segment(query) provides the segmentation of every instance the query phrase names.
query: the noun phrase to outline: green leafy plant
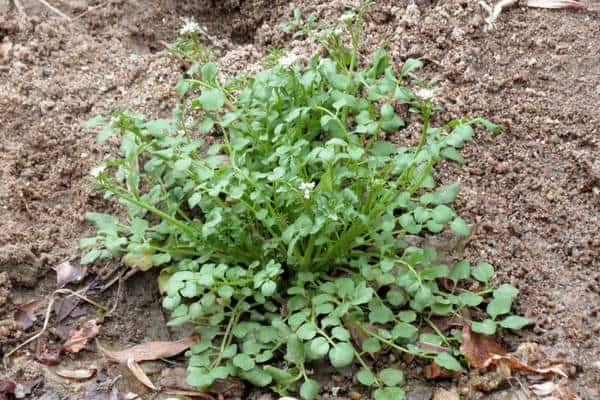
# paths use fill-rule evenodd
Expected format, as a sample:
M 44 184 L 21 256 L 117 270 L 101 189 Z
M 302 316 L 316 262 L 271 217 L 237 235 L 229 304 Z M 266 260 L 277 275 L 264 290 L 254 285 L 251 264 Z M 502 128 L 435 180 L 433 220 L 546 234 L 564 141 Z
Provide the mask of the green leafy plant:
M 375 371 L 364 356 L 386 350 L 414 355 L 452 371 L 462 370 L 461 333 L 438 326 L 439 317 L 460 316 L 467 308 L 473 315 L 473 331 L 492 335 L 498 327 L 518 330 L 529 321 L 509 313 L 518 290 L 509 285 L 493 286 L 494 267 L 484 262 L 472 266 L 466 259 L 447 266 L 438 262 L 435 249 L 409 246 L 405 236 L 436 234 L 448 228 L 458 235 L 469 235 L 469 226 L 450 206 L 460 191 L 459 183 L 437 186 L 433 168 L 444 158 L 463 164 L 460 149 L 473 137 L 476 125 L 497 133 L 498 127 L 484 118 L 454 119 L 440 126 L 432 125 L 432 115 L 442 109 L 435 102 L 436 89 L 415 76 L 422 63 L 410 58 L 396 71 L 383 48 L 376 51 L 370 64 L 360 67 L 357 35 L 348 49 L 334 36 L 324 41 L 329 56 L 316 55 L 308 60 L 287 60 L 246 79 L 219 80 L 215 63 L 194 66 L 176 87 L 182 98 L 171 119 L 147 120 L 122 110 L 107 120 L 98 116 L 87 125 L 103 127 L 97 135 L 100 143 L 118 134 L 121 151 L 107 159 L 97 181 L 109 197 L 117 198 L 127 209 L 127 219 L 91 212 L 86 218 L 96 226 L 97 236 L 81 240 L 81 245 L 90 250 L 81 262 L 88 263 L 122 254 L 125 265 L 142 270 L 160 268 L 159 286 L 164 294 L 163 305 L 171 314 L 170 325 L 194 324 L 202 340 L 189 350 L 188 384 L 208 388 L 215 380 L 237 375 L 257 386 L 269 386 L 278 393 L 298 392 L 303 399 L 314 399 L 320 391 L 319 383 L 311 376 L 311 364 L 325 358 L 335 369 L 357 365 L 356 381 L 373 389 L 375 400 L 403 398 L 404 374 L 396 366 Z M 393 145 L 384 138 L 406 127 L 405 113 L 416 114 L 421 133 L 418 142 Z M 353 37 L 359 32 L 360 15 L 342 21 Z
M 176 40 L 168 48 L 169 51 L 181 57 L 182 59 L 191 64 L 201 62 L 206 62 L 210 59 L 212 51 L 210 46 L 208 43 L 208 34 L 200 26 L 197 22 L 192 19 L 186 19 L 180 30 L 180 34 Z
M 293 14 L 293 20 L 285 22 L 279 25 L 279 28 L 285 32 L 289 33 L 293 32 L 292 36 L 294 39 L 308 36 L 314 29 L 316 24 L 317 18 L 316 14 L 312 13 L 305 18 L 304 17 L 299 9 L 294 9 Z

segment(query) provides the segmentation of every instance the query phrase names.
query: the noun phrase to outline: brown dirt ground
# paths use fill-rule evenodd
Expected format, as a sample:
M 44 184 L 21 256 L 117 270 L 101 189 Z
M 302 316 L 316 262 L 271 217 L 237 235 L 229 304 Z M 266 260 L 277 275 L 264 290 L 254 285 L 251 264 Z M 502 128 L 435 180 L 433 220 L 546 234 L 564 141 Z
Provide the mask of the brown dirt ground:
M 466 168 L 449 164 L 440 175 L 441 181 L 460 180 L 464 186 L 457 209 L 476 225 L 473 234 L 463 253 L 473 261 L 488 260 L 497 267 L 499 280 L 512 282 L 521 292 L 516 311 L 536 319 L 535 326 L 515 336 L 502 337 L 504 345 L 513 351 L 521 342 L 538 342 L 538 362 L 563 362 L 572 366 L 570 384 L 584 399 L 600 398 L 600 160 L 600 15 L 595 11 L 543 10 L 514 7 L 501 14 L 493 30 L 484 31 L 484 11 L 473 1 L 388 0 L 376 2 L 367 17 L 364 47 L 368 55 L 383 39 L 388 39 L 395 63 L 410 57 L 423 57 L 427 76 L 440 76 L 443 93 L 439 100 L 449 110 L 444 116 L 483 115 L 503 125 L 504 133 L 495 137 L 481 135 L 465 150 Z M 28 331 L 20 331 L 12 318 L 16 305 L 48 295 L 56 288 L 53 267 L 66 258 L 75 263 L 80 254 L 76 242 L 90 230 L 83 222 L 84 212 L 110 208 L 91 186 L 90 169 L 101 160 L 107 150 L 94 144 L 94 136 L 81 127 L 82 120 L 125 106 L 150 116 L 167 116 L 174 100 L 171 88 L 182 68 L 159 42 L 174 40 L 182 17 L 195 16 L 217 39 L 215 55 L 226 73 L 255 69 L 270 43 L 308 52 L 307 42 L 292 40 L 275 28 L 296 7 L 318 14 L 321 21 L 332 21 L 340 15 L 344 2 L 244 0 L 130 0 L 58 0 L 51 2 L 72 17 L 99 5 L 72 23 L 57 18 L 37 1 L 21 0 L 27 16 L 20 15 L 7 0 L 0 0 L 0 42 L 13 44 L 6 60 L 0 59 L 0 355 L 5 353 L 40 329 L 43 316 Z M 172 333 L 165 326 L 153 275 L 131 277 L 115 314 L 104 322 L 99 338 L 120 347 L 149 340 L 168 340 Z M 20 353 L 5 372 L 23 383 L 22 390 L 28 398 L 59 399 L 108 399 L 111 379 L 123 375 L 115 384 L 120 391 L 133 391 L 154 399 L 119 367 L 104 366 L 91 384 L 76 384 L 62 379 L 32 358 L 33 346 Z M 459 385 L 463 398 L 514 398 L 514 392 L 493 384 L 485 391 L 469 391 L 469 381 L 479 379 L 476 372 L 453 383 Z M 68 330 L 94 315 L 94 309 L 82 306 L 78 315 L 53 326 L 41 340 L 51 345 L 61 341 Z M 337 395 L 324 394 L 323 399 L 347 399 L 351 390 L 343 373 L 332 376 L 326 387 L 343 386 Z M 436 384 L 409 381 L 409 399 L 429 399 Z M 90 349 L 62 362 L 69 367 L 99 363 L 100 356 Z M 108 305 L 115 297 L 115 286 L 100 295 L 93 284 L 91 292 Z M 111 264 L 94 269 L 86 283 L 98 284 L 96 274 L 112 269 Z M 400 142 L 410 136 L 409 129 L 391 138 Z M 161 371 L 159 364 L 150 367 L 150 373 Z M 420 375 L 417 367 L 409 375 Z

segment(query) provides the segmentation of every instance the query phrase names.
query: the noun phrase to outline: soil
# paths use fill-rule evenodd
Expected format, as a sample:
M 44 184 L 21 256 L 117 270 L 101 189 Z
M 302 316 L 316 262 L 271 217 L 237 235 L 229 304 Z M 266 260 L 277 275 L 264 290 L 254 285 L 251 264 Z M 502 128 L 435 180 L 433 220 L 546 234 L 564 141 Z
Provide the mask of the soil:
M 395 64 L 409 57 L 420 57 L 426 62 L 425 75 L 439 77 L 443 91 L 437 101 L 446 106 L 445 118 L 482 115 L 502 125 L 504 131 L 496 137 L 481 133 L 464 151 L 466 166 L 447 165 L 439 169 L 441 182 L 460 180 L 464 186 L 456 207 L 474 225 L 473 234 L 461 252 L 472 261 L 487 260 L 496 266 L 498 280 L 509 282 L 521 289 L 516 311 L 537 320 L 532 328 L 500 338 L 507 349 L 514 350 L 520 343 L 537 343 L 536 358 L 542 364 L 561 362 L 571 366 L 569 386 L 584 399 L 600 399 L 600 157 L 600 13 L 592 10 L 544 10 L 515 6 L 504 11 L 490 30 L 486 27 L 484 10 L 475 1 L 379 0 L 368 12 L 363 47 L 368 55 L 386 38 Z M 24 331 L 14 320 L 15 309 L 33 299 L 42 299 L 56 289 L 54 266 L 65 260 L 76 264 L 79 257 L 78 240 L 91 231 L 82 218 L 86 211 L 113 209 L 93 187 L 90 169 L 100 162 L 109 149 L 94 144 L 94 135 L 82 128 L 82 121 L 124 106 L 151 117 L 168 116 L 175 99 L 172 88 L 182 69 L 180 62 L 168 53 L 161 42 L 173 42 L 184 17 L 194 16 L 215 37 L 214 56 L 226 74 L 256 70 L 269 45 L 280 45 L 304 54 L 313 48 L 304 40 L 293 40 L 277 28 L 297 6 L 306 14 L 314 11 L 323 22 L 336 20 L 343 9 L 344 1 L 185 0 L 58 0 L 51 2 L 68 16 L 84 15 L 71 21 L 61 19 L 39 1 L 21 0 L 22 14 L 9 0 L 0 0 L 0 243 L 0 354 L 5 354 L 42 327 L 44 308 L 39 309 L 37 321 Z M 19 396 L 44 399 L 119 398 L 115 393 L 137 392 L 144 398 L 154 398 L 122 368 L 104 364 L 93 346 L 62 361 L 68 368 L 95 365 L 101 370 L 92 382 L 72 384 L 32 357 L 36 348 L 33 344 L 15 355 L 3 375 L 19 381 Z M 154 276 L 147 274 L 129 278 L 114 314 L 103 322 L 99 339 L 120 348 L 147 341 L 176 339 L 183 334 L 166 329 Z M 475 372 L 454 382 L 464 398 L 515 398 L 502 379 L 473 388 L 468 383 L 480 378 Z M 57 323 L 39 340 L 53 347 L 62 341 L 69 330 L 94 317 L 94 308 L 80 303 L 69 317 Z M 103 292 L 98 285 L 118 263 L 95 266 L 84 282 L 98 301 L 109 305 L 118 298 L 116 285 Z M 326 399 L 346 399 L 355 395 L 344 371 L 328 376 Z M 435 386 L 452 384 L 410 379 L 407 398 L 430 399 Z M 398 142 L 412 139 L 410 129 L 389 138 Z M 145 366 L 156 374 L 167 364 Z M 271 395 L 256 393 L 253 398 L 269 399 Z M 418 368 L 408 375 L 419 376 Z

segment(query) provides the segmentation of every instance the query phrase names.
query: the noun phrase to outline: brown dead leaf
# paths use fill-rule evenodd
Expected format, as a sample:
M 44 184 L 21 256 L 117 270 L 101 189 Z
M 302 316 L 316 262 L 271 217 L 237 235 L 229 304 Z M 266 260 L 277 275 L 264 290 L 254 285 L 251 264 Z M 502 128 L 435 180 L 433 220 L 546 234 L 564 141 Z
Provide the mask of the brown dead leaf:
M 460 400 L 459 396 L 454 390 L 450 391 L 446 390 L 442 388 L 437 388 L 433 394 L 433 396 L 432 400 Z
M 148 342 L 131 347 L 132 348 L 117 351 L 109 350 L 102 347 L 97 340 L 97 345 L 101 352 L 110 360 L 118 363 L 127 364 L 128 360 L 132 359 L 137 362 L 154 360 L 158 359 L 171 357 L 184 351 L 199 341 L 199 337 L 190 337 L 171 342 L 165 341 Z
M 37 319 L 35 313 L 40 307 L 43 303 L 42 300 L 33 300 L 29 302 L 19 305 L 17 309 L 14 314 L 14 319 L 19 325 L 21 329 L 25 330 L 31 327 Z
M 9 61 L 10 57 L 10 52 L 13 46 L 11 42 L 3 42 L 1 43 L 0 44 L 0 64 L 5 64 Z
M 485 368 L 488 361 L 494 355 L 502 355 L 506 354 L 503 348 L 489 336 L 472 332 L 469 323 L 465 323 L 462 330 L 463 338 L 460 350 L 466 356 L 469 367 L 478 368 L 478 369 Z
M 16 387 L 16 381 L 15 381 L 11 379 L 4 379 L 0 381 L 0 394 L 13 394 Z
M 58 369 L 56 372 L 57 375 L 64 378 L 76 380 L 86 380 L 91 378 L 95 375 L 97 371 L 94 367 L 90 369 L 79 369 L 75 370 L 63 369 Z
M 137 379 L 144 385 L 152 390 L 156 391 L 158 390 L 139 365 L 132 357 L 127 360 L 127 366 L 136 379 Z
M 580 400 L 580 397 L 570 389 L 568 387 L 566 384 L 566 380 L 562 380 L 557 383 L 553 381 L 549 381 L 537 384 L 533 384 L 529 386 L 530 390 L 539 398 L 550 400 L 558 399 L 565 400 Z
M 95 318 L 84 323 L 82 327 L 76 330 L 72 330 L 68 333 L 66 342 L 62 345 L 61 350 L 67 352 L 72 353 L 76 353 L 85 347 L 89 340 L 95 337 L 99 332 L 100 326 Z
M 68 261 L 66 261 L 61 263 L 54 267 L 57 275 L 57 287 L 62 288 L 69 283 L 74 282 L 80 282 L 87 274 L 87 267 L 79 265 L 75 266 Z
M 60 349 L 55 346 L 50 346 L 48 343 L 40 341 L 36 346 L 35 359 L 41 363 L 45 365 L 56 365 L 60 364 L 61 360 L 60 353 Z
M 527 6 L 530 7 L 540 8 L 557 9 L 563 9 L 567 8 L 578 9 L 583 9 L 587 8 L 586 4 L 580 1 L 572 0 L 527 0 Z
M 491 365 L 496 365 L 502 363 L 507 365 L 513 369 L 516 369 L 521 371 L 544 376 L 556 375 L 561 376 L 566 378 L 568 376 L 561 367 L 561 365 L 556 365 L 551 367 L 543 368 L 536 368 L 528 365 L 522 362 L 515 358 L 508 355 L 505 356 L 501 355 L 492 355 L 484 364 L 484 369 Z
M 459 372 L 447 370 L 438 366 L 434 361 L 425 367 L 425 374 L 426 378 L 431 380 L 438 379 L 451 378 L 458 375 Z

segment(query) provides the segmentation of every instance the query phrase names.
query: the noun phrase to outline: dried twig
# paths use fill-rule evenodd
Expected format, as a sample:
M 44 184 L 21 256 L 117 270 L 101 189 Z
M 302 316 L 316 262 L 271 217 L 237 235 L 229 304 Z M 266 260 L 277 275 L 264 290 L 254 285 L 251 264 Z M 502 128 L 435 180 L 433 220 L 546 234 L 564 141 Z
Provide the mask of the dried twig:
M 72 19 L 61 11 L 50 4 L 45 0 L 37 0 L 38 2 L 42 4 L 55 13 L 63 18 L 67 20 L 71 20 Z
M 49 297 L 50 300 L 45 313 L 44 323 L 40 331 L 31 337 L 3 356 L 3 362 L 6 368 L 7 362 L 9 357 L 17 351 L 38 338 L 45 333 L 48 327 L 50 317 L 55 300 L 56 295 L 61 294 L 67 294 L 75 296 L 105 311 L 108 311 L 108 308 L 96 302 L 77 292 L 75 292 L 69 289 L 60 289 L 53 292 Z
M 89 8 L 85 11 L 78 15 L 72 18 L 71 18 L 70 22 L 73 22 L 82 18 L 92 11 L 102 8 L 106 6 L 112 2 L 112 0 L 107 0 L 95 6 Z
M 13 3 L 15 7 L 19 14 L 25 17 L 27 16 L 26 12 L 25 12 L 24 8 L 21 3 L 20 0 L 13 0 Z

